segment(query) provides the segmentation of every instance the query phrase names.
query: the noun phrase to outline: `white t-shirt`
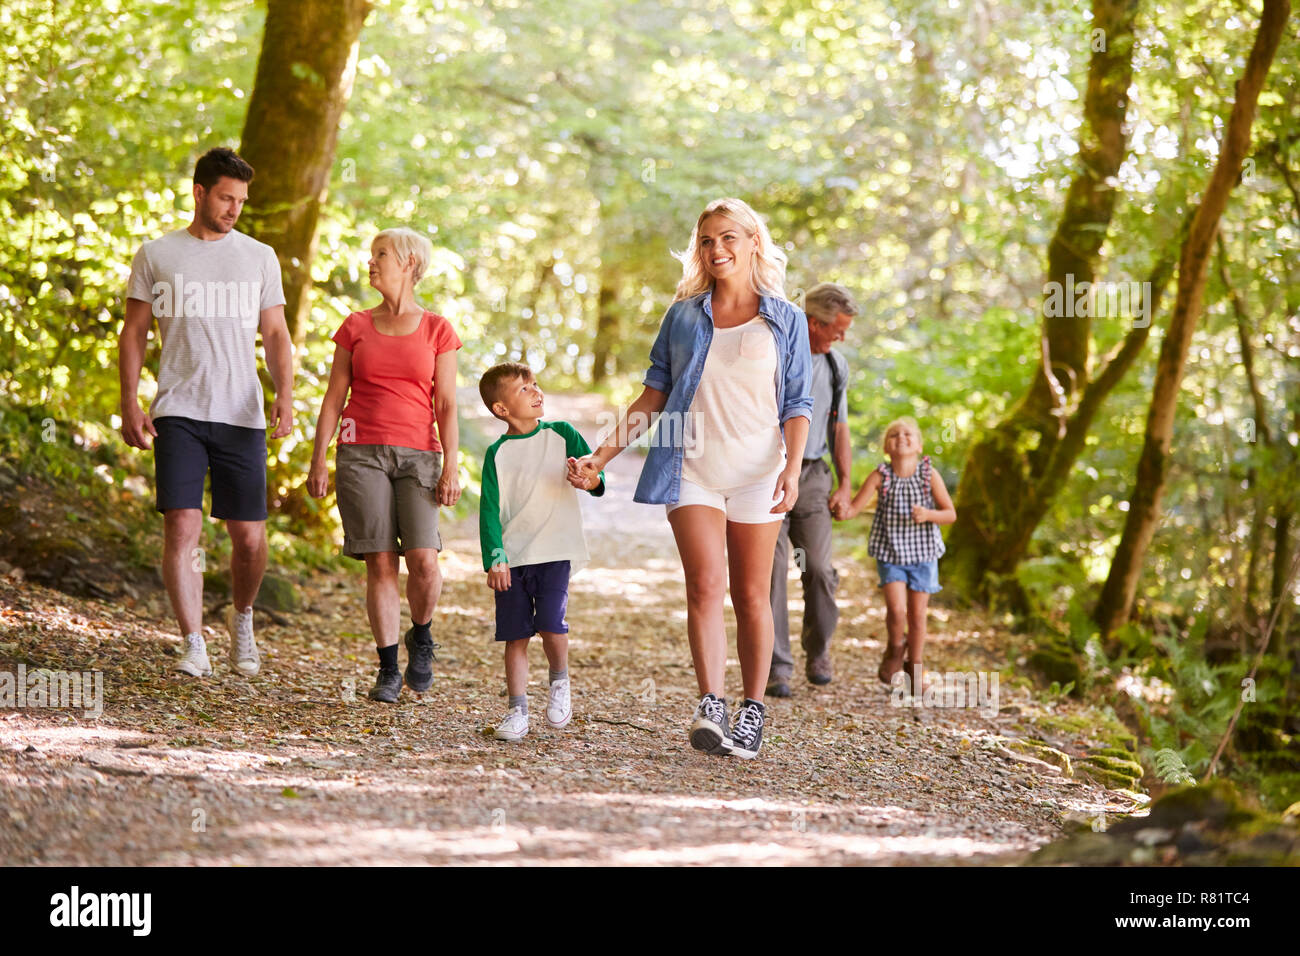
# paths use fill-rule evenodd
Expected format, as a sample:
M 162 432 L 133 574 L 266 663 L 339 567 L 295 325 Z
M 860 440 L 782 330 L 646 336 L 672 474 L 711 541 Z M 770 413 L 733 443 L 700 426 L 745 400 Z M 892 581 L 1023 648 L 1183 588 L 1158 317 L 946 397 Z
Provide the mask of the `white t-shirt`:
M 745 324 L 727 329 L 715 329 L 700 381 L 692 401 L 684 431 L 683 478 L 709 490 L 726 490 L 750 485 L 772 476 L 784 466 L 785 456 L 776 397 L 778 354 L 774 334 L 760 315 Z
M 162 337 L 157 393 L 149 411 L 153 419 L 175 416 L 252 428 L 266 428 L 262 391 L 257 372 L 256 341 L 261 311 L 285 303 L 279 264 L 272 247 L 233 230 L 217 241 L 200 240 L 183 228 L 144 243 L 134 257 L 127 296 L 150 303 Z

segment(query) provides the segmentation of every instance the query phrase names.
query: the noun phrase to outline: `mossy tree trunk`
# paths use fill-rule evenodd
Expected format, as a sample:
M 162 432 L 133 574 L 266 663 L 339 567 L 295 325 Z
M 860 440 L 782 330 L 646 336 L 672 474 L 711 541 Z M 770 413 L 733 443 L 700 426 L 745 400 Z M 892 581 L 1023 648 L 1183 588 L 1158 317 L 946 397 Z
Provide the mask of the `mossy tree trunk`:
M 336 150 L 339 122 L 351 93 L 360 31 L 370 6 L 368 0 L 270 0 L 254 86 L 242 136 L 241 153 L 256 170 L 242 224 L 251 235 L 273 246 L 279 259 L 284 280 L 286 319 L 294 341 L 300 344 L 305 339 L 310 307 L 311 271 L 320 209 L 328 184 Z
M 1290 0 L 1265 0 L 1260 26 L 1238 86 L 1217 162 L 1180 252 L 1177 293 L 1167 333 L 1161 345 L 1143 445 L 1124 530 L 1094 615 L 1104 636 L 1109 635 L 1130 618 L 1144 557 L 1157 526 L 1168 468 L 1174 419 L 1190 342 L 1200 316 L 1208 265 L 1223 211 L 1249 149 L 1257 101 L 1290 13 Z
M 1025 395 L 1012 411 L 975 443 L 965 463 L 955 499 L 960 518 L 949 536 L 946 572 L 963 594 L 985 596 L 993 577 L 1011 573 L 1024 556 L 1034 532 L 1084 444 L 1090 422 L 1106 393 L 1119 381 L 1140 352 L 1148 329 L 1135 327 L 1095 381 L 1088 381 L 1092 318 L 1048 307 L 1050 298 L 1044 297 L 1039 365 Z M 1093 281 L 1116 201 L 1115 178 L 1127 154 L 1125 120 L 1133 68 L 1134 26 L 1139 0 L 1092 0 L 1092 43 L 1077 171 L 1067 193 L 1065 207 L 1048 249 L 1045 281 L 1065 288 Z M 1162 261 L 1154 271 L 1168 275 Z

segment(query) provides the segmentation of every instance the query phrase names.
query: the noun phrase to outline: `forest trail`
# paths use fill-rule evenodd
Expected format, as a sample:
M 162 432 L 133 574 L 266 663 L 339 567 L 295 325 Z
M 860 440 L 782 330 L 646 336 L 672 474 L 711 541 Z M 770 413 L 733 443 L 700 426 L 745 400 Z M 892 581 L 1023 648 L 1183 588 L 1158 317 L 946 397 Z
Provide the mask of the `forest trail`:
M 434 688 L 389 706 L 365 700 L 375 669 L 360 572 L 316 576 L 300 588 L 305 607 L 281 625 L 258 613 L 263 672 L 252 680 L 235 675 L 225 660 L 225 629 L 210 617 L 214 678 L 184 681 L 170 672 L 180 643 L 160 593 L 127 608 L 0 578 L 0 673 L 39 668 L 103 672 L 103 716 L 31 707 L 0 711 L 0 863 L 110 865 L 499 864 L 964 864 L 1019 861 L 1061 832 L 1063 818 L 1133 811 L 1135 800 L 1013 753 L 1007 741 L 1034 735 L 1070 753 L 1089 742 L 1026 724 L 1041 705 L 1025 688 L 1003 681 L 997 708 L 897 707 L 876 677 L 884 620 L 872 570 L 850 556 L 846 534 L 840 535 L 841 623 L 834 647 L 835 681 L 817 689 L 796 674 L 793 699 L 770 701 L 763 751 L 756 761 L 708 757 L 691 751 L 685 733 L 697 696 L 687 647 L 681 572 L 662 510 L 630 502 L 640 461 L 628 452 L 609 469 L 610 493 L 583 505 L 593 564 L 573 581 L 569 611 L 575 716 L 566 731 L 550 731 L 543 723 L 545 664 L 540 647 L 532 647 L 532 734 L 514 745 L 489 738 L 506 702 L 498 649 L 492 642 L 491 598 L 480 570 L 476 519 L 444 526 L 444 591 L 434 628 L 439 650 Z M 933 670 L 1002 670 L 1002 641 L 981 617 L 934 607 L 929 656 Z M 550 398 L 552 416 L 569 418 L 594 441 L 597 400 Z M 461 405 L 466 426 L 491 430 L 467 398 Z M 728 663 L 728 693 L 740 690 L 734 649 Z M 792 630 L 802 613 L 792 581 Z

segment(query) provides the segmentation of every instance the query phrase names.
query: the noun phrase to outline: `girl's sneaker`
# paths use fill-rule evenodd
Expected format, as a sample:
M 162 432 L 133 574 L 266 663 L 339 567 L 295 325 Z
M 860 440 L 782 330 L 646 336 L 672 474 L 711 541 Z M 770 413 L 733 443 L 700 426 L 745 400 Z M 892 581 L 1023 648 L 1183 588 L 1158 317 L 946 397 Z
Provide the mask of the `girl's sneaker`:
M 744 759 L 751 759 L 757 755 L 761 747 L 765 708 L 762 703 L 748 698 L 737 712 L 731 734 L 731 744 L 729 752 Z
M 709 692 L 702 697 L 696 710 L 689 734 L 690 743 L 693 748 L 709 754 L 724 755 L 729 752 L 731 741 L 728 735 L 728 718 L 725 700 Z
M 554 729 L 560 729 L 566 726 L 572 717 L 570 686 L 569 678 L 563 678 L 550 684 L 548 692 L 548 702 L 546 710 L 546 719 L 549 726 Z
M 518 741 L 528 734 L 529 726 L 528 717 L 517 706 L 509 711 L 495 729 L 494 735 L 496 739 L 508 741 Z

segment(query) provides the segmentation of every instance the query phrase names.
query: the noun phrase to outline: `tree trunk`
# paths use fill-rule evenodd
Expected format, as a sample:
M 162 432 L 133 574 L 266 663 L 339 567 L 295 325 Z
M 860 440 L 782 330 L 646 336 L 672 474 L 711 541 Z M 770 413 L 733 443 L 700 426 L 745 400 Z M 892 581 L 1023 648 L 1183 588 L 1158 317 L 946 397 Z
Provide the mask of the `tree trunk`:
M 1224 242 L 1221 233 L 1217 238 L 1219 274 L 1234 312 L 1242 356 L 1242 364 L 1254 410 L 1255 432 L 1254 437 L 1261 448 L 1271 449 L 1273 444 L 1271 426 L 1268 419 L 1268 408 L 1254 367 L 1254 353 L 1245 303 L 1232 281 Z M 1248 542 L 1248 553 L 1244 587 L 1241 595 L 1243 619 L 1252 627 L 1262 627 L 1259 622 L 1260 612 L 1257 600 L 1259 564 L 1267 515 L 1270 508 L 1269 496 L 1260 489 L 1257 464 L 1252 463 L 1247 473 L 1247 481 L 1252 493 L 1253 512 Z
M 257 171 L 250 188 L 249 204 L 241 222 L 252 236 L 273 246 L 279 259 L 284 280 L 286 321 L 296 344 L 305 338 L 310 308 L 311 268 L 316 250 L 316 235 L 319 213 L 334 160 L 340 119 L 351 93 L 359 35 L 369 8 L 368 0 L 270 0 L 255 82 L 242 135 L 241 154 Z
M 1199 318 L 1209 259 L 1221 216 L 1249 148 L 1256 104 L 1290 12 L 1290 0 L 1265 0 L 1261 23 L 1241 79 L 1237 83 L 1236 96 L 1216 164 L 1180 255 L 1177 295 L 1168 330 L 1161 347 L 1143 447 L 1122 536 L 1094 615 L 1103 635 L 1108 636 L 1128 620 L 1131 613 L 1142 564 L 1160 514 L 1178 396 L 1190 342 Z
M 954 527 L 948 542 L 947 574 L 955 579 L 956 589 L 970 595 L 985 594 L 991 575 L 1008 575 L 1023 558 L 1032 535 L 1058 488 L 1041 480 L 1062 440 L 1067 437 L 1067 421 L 1088 383 L 1091 318 L 1055 308 L 1062 300 L 1044 296 L 1040 364 L 1026 394 L 1010 413 L 976 442 L 965 463 L 955 503 L 962 518 Z M 1138 0 L 1093 0 L 1093 29 L 1101 41 L 1092 45 L 1077 171 L 1066 196 L 1065 207 L 1049 247 L 1045 281 L 1062 291 L 1093 280 L 1116 200 L 1115 178 L 1127 152 L 1125 117 L 1132 74 L 1133 32 Z

